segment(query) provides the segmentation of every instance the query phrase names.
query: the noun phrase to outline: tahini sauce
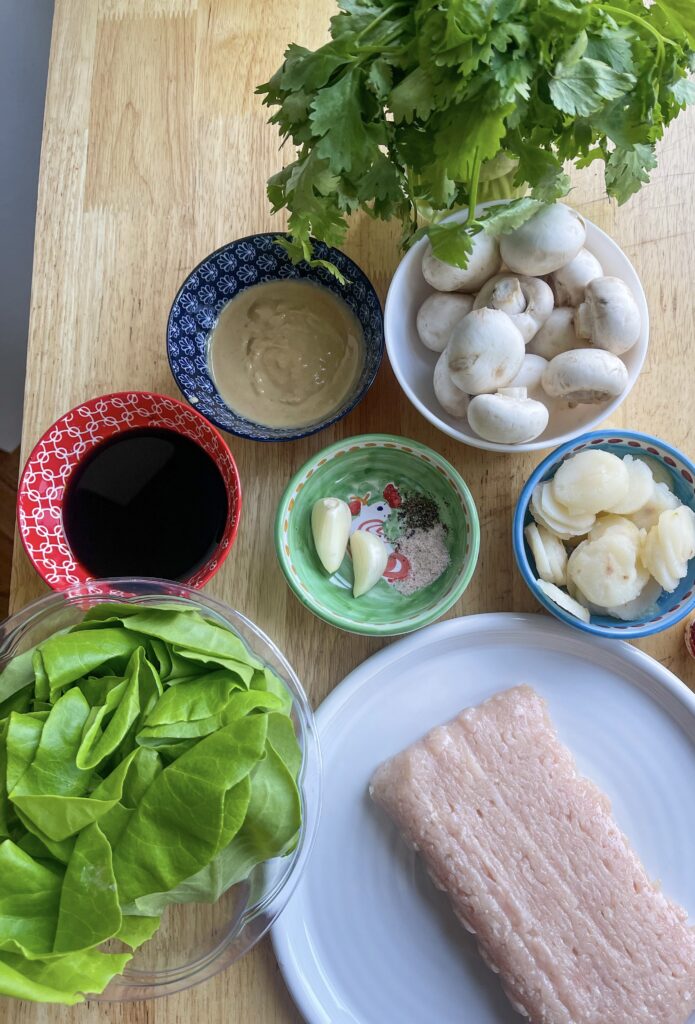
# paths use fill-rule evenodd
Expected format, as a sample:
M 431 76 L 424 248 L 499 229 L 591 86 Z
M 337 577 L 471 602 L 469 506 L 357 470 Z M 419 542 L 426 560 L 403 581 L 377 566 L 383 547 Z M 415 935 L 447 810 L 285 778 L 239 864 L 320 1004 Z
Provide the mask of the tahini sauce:
M 210 335 L 208 355 L 210 370 L 220 395 L 235 412 L 262 425 L 277 427 L 298 427 L 315 423 L 338 409 L 355 387 L 364 363 L 364 338 L 359 321 L 347 304 L 328 289 L 307 281 L 285 279 L 260 284 L 246 289 L 224 306 Z

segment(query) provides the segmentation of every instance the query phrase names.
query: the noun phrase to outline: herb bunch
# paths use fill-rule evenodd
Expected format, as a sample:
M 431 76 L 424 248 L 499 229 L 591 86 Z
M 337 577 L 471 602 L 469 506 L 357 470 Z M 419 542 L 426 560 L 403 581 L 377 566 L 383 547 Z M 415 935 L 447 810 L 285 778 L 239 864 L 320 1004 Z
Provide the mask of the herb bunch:
M 463 267 L 476 230 L 511 231 L 535 212 L 540 204 L 554 201 L 569 192 L 566 161 L 581 169 L 598 160 L 604 163 L 606 192 L 622 204 L 645 183 L 656 164 L 655 145 L 670 122 L 695 96 L 695 88 L 686 75 L 695 68 L 695 0 L 613 0 L 609 4 L 598 0 L 339 0 L 340 12 L 331 19 L 331 41 L 313 52 L 293 43 L 270 81 L 259 87 L 283 140 L 296 146 L 296 158 L 268 181 L 268 196 L 274 212 L 287 208 L 291 239 L 283 241 L 294 260 L 312 260 L 311 235 L 336 246 L 344 240 L 349 215 L 360 208 L 376 219 L 401 219 L 405 247 L 427 230 L 436 256 Z M 508 170 L 514 186 L 531 194 L 490 209 L 483 218 L 474 217 L 484 182 Z M 470 208 L 466 225 L 438 222 L 461 205 Z M 418 214 L 425 209 L 430 223 L 420 228 Z

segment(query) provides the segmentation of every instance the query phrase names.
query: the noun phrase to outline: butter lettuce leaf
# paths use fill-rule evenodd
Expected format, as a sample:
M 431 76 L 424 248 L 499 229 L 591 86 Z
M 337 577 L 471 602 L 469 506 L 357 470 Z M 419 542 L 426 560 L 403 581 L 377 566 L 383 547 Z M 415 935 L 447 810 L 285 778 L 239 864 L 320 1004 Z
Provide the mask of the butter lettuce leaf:
M 117 940 L 133 951 L 156 935 L 162 913 L 173 903 L 214 900 L 265 860 L 287 854 L 295 846 L 301 825 L 301 805 L 296 781 L 302 759 L 291 717 L 292 697 L 276 674 L 250 654 L 240 637 L 190 608 L 111 603 L 96 607 L 68 631 L 60 631 L 8 663 L 0 674 L 0 995 L 71 1005 L 102 991 L 133 955 L 104 952 L 103 943 Z

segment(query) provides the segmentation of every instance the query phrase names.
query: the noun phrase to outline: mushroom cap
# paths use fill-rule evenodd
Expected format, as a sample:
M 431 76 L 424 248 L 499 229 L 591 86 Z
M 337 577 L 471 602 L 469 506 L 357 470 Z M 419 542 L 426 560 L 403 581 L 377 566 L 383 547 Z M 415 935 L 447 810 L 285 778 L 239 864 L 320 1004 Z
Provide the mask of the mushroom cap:
M 565 399 L 574 404 L 596 404 L 618 396 L 624 391 L 628 383 L 628 372 L 624 362 L 611 353 L 601 349 L 583 348 L 561 353 L 553 358 L 544 372 L 542 380 L 543 389 L 549 397 Z
M 452 381 L 464 392 L 470 395 L 494 391 L 509 384 L 521 368 L 525 352 L 524 340 L 520 332 L 509 317 L 501 311 L 484 307 L 468 314 L 453 330 L 446 351 L 448 368 Z
M 569 306 L 576 307 L 584 300 L 586 285 L 595 278 L 603 276 L 603 269 L 597 258 L 587 248 L 582 248 L 574 258 L 558 270 L 550 274 L 550 282 L 557 306 Z
M 503 273 L 494 276 L 481 288 L 474 302 L 474 309 L 485 307 L 499 309 L 508 314 L 520 331 L 527 344 L 552 313 L 554 302 L 552 290 L 546 282 L 538 278 L 521 275 Z
M 628 351 L 638 340 L 641 327 L 641 316 L 632 291 L 622 279 L 614 277 L 599 277 L 587 283 L 584 302 L 577 308 L 575 322 L 578 335 L 583 338 L 588 338 L 596 346 L 618 355 Z
M 446 350 L 440 354 L 435 366 L 433 378 L 433 385 L 435 396 L 444 410 L 451 415 L 458 418 L 462 418 L 466 416 L 470 399 L 468 394 L 464 392 L 453 383 L 449 370 Z
M 526 388 L 529 392 L 541 390 L 542 376 L 548 364 L 548 360 L 540 355 L 529 353 L 528 349 L 523 360 L 521 368 L 515 378 L 507 386 L 512 388 L 519 387 Z
M 567 306 L 559 306 L 552 310 L 549 316 L 539 329 L 531 340 L 527 349 L 529 353 L 541 356 L 549 360 L 561 353 L 583 345 L 576 332 L 575 325 L 575 309 Z
M 586 233 L 584 221 L 578 213 L 560 202 L 543 207 L 532 217 L 518 228 L 500 238 L 500 251 L 504 262 L 510 270 L 520 274 L 538 276 L 554 272 L 573 260 L 584 244 Z
M 430 285 L 440 291 L 459 291 L 470 293 L 477 291 L 480 286 L 499 270 L 501 263 L 499 244 L 497 239 L 488 233 L 482 231 L 473 237 L 471 250 L 469 254 L 467 267 L 463 269 L 438 259 L 433 253 L 431 245 L 428 241 L 423 257 L 422 264 L 423 276 Z
M 477 395 L 471 399 L 468 409 L 468 420 L 471 427 L 479 436 L 491 442 L 511 444 L 529 442 L 544 431 L 548 423 L 549 415 L 547 407 L 542 403 L 529 398 L 497 393 Z
M 417 313 L 416 324 L 418 334 L 423 344 L 432 351 L 441 352 L 445 349 L 454 326 L 466 315 L 470 312 L 473 306 L 473 296 L 459 293 L 447 293 L 435 292 L 426 298 Z

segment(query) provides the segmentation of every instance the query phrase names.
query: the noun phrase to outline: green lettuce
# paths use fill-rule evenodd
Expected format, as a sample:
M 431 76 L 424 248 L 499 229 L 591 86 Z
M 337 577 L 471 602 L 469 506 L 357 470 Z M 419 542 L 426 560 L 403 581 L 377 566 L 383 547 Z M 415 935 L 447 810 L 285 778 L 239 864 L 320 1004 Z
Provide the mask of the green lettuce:
M 290 716 L 292 698 L 280 678 L 251 655 L 237 635 L 195 611 L 181 608 L 109 603 L 92 608 L 77 625 L 16 656 L 0 673 L 0 995 L 70 1005 L 104 989 L 125 967 L 134 950 L 155 935 L 161 916 L 172 903 L 213 902 L 265 860 L 288 854 L 296 845 L 302 821 L 297 781 L 302 756 Z M 117 940 L 128 950 L 121 953 L 105 952 L 103 944 Z

